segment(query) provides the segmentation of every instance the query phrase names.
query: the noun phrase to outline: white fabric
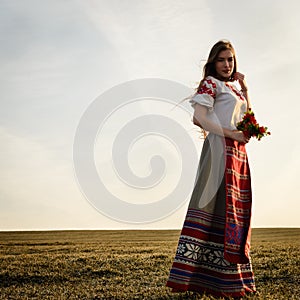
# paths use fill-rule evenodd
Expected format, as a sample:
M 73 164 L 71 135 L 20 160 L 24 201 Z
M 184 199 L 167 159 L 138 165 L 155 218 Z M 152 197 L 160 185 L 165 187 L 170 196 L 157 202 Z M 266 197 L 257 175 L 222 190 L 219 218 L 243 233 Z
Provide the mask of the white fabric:
M 210 111 L 212 111 L 214 104 L 214 99 L 211 95 L 205 94 L 200 94 L 196 93 L 193 97 L 191 101 L 190 101 L 192 106 L 195 107 L 195 104 L 198 103 L 198 104 L 206 106 Z
M 244 113 L 247 109 L 247 103 L 246 99 L 242 96 L 242 92 L 238 89 L 234 82 L 227 82 L 221 81 L 211 76 L 207 76 L 205 80 L 211 80 L 213 84 L 208 84 L 204 81 L 205 87 L 210 87 L 210 92 L 213 95 L 207 94 L 200 94 L 196 92 L 192 97 L 190 101 L 191 105 L 195 110 L 195 105 L 198 104 L 202 105 L 208 108 L 208 113 L 207 117 L 212 121 L 220 126 L 228 129 L 235 130 L 238 122 L 242 120 Z M 234 89 L 237 93 L 241 95 L 240 97 L 231 89 Z

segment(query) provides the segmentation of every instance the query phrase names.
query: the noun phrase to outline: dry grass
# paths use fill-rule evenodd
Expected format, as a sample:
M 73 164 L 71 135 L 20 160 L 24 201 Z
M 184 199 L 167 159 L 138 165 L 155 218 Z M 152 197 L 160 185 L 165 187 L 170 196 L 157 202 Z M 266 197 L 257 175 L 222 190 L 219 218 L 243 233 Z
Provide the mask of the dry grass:
M 180 294 L 171 293 L 165 285 L 176 249 L 180 231 L 73 231 L 51 232 L 0 232 L 0 299 L 216 299 L 209 296 L 201 296 L 196 293 L 189 292 Z M 300 299 L 299 276 L 299 261 L 300 229 L 254 229 L 252 240 L 252 257 L 258 293 L 248 299 Z

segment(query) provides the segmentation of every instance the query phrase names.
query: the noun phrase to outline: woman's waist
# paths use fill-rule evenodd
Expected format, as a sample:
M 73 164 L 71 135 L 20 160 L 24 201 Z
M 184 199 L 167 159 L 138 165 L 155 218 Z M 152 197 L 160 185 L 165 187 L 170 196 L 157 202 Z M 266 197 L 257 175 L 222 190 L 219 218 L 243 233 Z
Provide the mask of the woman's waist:
M 228 129 L 231 130 L 236 130 L 237 122 L 238 124 L 239 120 L 235 118 L 230 118 L 232 119 L 223 116 L 219 116 L 216 114 L 212 114 L 206 117 L 216 125 L 222 128 Z

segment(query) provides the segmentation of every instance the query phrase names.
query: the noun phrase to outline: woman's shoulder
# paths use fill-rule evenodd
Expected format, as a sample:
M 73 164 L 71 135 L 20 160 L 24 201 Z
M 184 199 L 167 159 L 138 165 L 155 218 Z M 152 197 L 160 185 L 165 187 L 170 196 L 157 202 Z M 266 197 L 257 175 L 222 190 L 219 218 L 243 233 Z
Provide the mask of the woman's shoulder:
M 210 85 L 214 87 L 216 89 L 220 91 L 231 90 L 239 90 L 238 86 L 236 85 L 236 81 L 223 81 L 213 76 L 209 75 L 210 76 L 205 77 L 203 81 L 207 84 L 205 85 Z
M 209 75 L 205 77 L 204 80 L 209 80 L 216 83 L 217 84 L 222 84 L 220 85 L 225 84 L 225 81 L 223 81 L 219 79 L 218 79 L 215 77 L 211 75 Z
M 217 79 L 214 77 L 210 75 L 209 75 L 205 77 L 204 80 L 205 81 L 211 81 L 215 82 Z
M 224 83 L 224 82 L 210 75 L 208 76 L 207 76 L 203 79 L 203 83 L 208 86 L 210 86 L 217 90 L 223 87 Z

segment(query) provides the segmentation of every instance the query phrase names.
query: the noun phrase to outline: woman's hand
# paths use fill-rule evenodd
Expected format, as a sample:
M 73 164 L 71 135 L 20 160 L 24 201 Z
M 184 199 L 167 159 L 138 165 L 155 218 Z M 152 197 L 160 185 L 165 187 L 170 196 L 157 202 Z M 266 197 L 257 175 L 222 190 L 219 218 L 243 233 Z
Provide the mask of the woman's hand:
M 234 79 L 238 81 L 242 91 L 247 91 L 248 89 L 245 78 L 245 75 L 239 72 L 236 72 L 234 75 Z
M 230 136 L 230 138 L 239 142 L 244 143 L 248 143 L 250 138 L 245 136 L 243 132 L 241 131 L 236 130 L 232 130 Z
M 236 80 L 238 81 L 242 91 L 243 95 L 247 102 L 247 109 L 251 109 L 252 107 L 248 94 L 248 89 L 245 78 L 245 75 L 241 73 L 237 72 L 234 75 L 234 80 Z

